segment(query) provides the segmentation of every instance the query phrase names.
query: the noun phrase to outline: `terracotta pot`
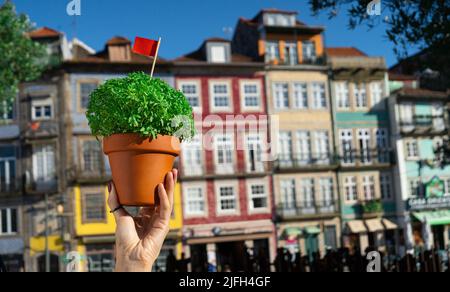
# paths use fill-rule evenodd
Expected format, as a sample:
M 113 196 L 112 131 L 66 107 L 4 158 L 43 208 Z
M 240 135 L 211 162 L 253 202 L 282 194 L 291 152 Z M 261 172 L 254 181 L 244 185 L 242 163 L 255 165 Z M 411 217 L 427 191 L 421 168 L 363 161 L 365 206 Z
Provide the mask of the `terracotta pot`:
M 153 206 L 155 203 L 155 195 L 157 195 L 157 188 L 158 184 L 163 183 L 165 176 L 173 167 L 175 159 L 180 153 L 180 142 L 178 138 L 170 136 L 159 136 L 155 139 L 143 138 L 136 134 L 118 134 L 104 138 L 103 145 L 104 153 L 108 155 L 112 172 L 113 180 L 118 196 L 121 205 L 128 206 Z

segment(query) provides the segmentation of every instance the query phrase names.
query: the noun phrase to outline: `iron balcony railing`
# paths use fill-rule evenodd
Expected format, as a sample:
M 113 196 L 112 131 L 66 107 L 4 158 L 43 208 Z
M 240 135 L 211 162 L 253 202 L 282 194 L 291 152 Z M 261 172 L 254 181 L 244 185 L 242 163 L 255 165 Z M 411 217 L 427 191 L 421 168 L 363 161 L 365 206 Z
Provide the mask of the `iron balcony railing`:
M 315 167 L 332 167 L 338 164 L 338 158 L 335 154 L 327 153 L 317 153 L 315 154 L 295 154 L 289 155 L 282 154 L 278 155 L 278 159 L 275 163 L 275 169 L 279 170 L 288 169 L 299 169 Z
M 344 150 L 340 157 L 340 161 L 341 165 L 345 166 L 360 165 L 373 165 L 388 164 L 392 164 L 394 156 L 393 155 L 393 150 L 385 148 L 381 148 L 379 149 L 360 149 Z
M 407 121 L 404 120 L 400 121 L 400 127 L 403 132 L 424 132 L 422 131 L 431 132 L 440 132 L 445 131 L 447 127 L 446 120 L 444 115 L 415 115 L 411 120 Z
M 338 208 L 337 204 L 335 200 L 323 200 L 319 201 L 299 202 L 286 202 L 278 204 L 277 209 L 277 214 L 283 218 L 290 218 L 320 215 L 333 214 L 338 213 Z

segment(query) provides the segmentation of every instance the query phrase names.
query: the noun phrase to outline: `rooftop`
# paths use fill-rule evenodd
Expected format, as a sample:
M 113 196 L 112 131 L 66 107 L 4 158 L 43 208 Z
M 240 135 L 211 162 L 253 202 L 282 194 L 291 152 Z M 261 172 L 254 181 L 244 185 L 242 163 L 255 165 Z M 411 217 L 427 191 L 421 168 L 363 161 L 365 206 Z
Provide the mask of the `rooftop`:
M 45 38 L 54 38 L 59 37 L 63 34 L 62 33 L 53 29 L 46 27 L 42 27 L 28 33 L 28 36 L 34 39 Z

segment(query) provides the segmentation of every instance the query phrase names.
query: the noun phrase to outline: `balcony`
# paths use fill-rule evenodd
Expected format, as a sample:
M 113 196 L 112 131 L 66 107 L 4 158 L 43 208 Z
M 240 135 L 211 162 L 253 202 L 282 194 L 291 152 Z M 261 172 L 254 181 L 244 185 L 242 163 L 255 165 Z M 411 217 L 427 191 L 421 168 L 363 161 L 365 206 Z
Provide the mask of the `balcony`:
M 338 164 L 338 160 L 335 154 L 324 153 L 322 154 L 317 154 L 305 155 L 301 154 L 287 155 L 280 154 L 274 166 L 275 170 L 281 172 L 285 171 L 312 170 L 326 170 L 333 169 L 337 168 Z
M 439 116 L 425 115 L 416 115 L 409 121 L 404 120 L 400 121 L 400 126 L 402 134 L 407 135 L 424 135 L 437 134 L 437 135 L 445 133 L 447 129 L 446 121 L 444 115 Z
M 22 185 L 23 187 L 22 180 L 19 178 L 10 178 L 7 183 L 4 179 L 3 177 L 0 183 L 0 195 L 4 195 L 6 196 L 10 195 L 14 195 L 22 192 Z
M 358 150 L 350 150 L 344 151 L 342 155 L 339 160 L 342 167 L 359 167 L 382 166 L 388 166 L 394 163 L 393 159 L 394 159 L 393 151 L 389 149 L 362 149 Z
M 373 218 L 380 217 L 383 212 L 383 205 L 381 201 L 382 200 L 369 200 L 371 201 L 366 201 L 361 203 L 363 218 L 367 219 L 368 218 Z
M 287 220 L 292 219 L 297 219 L 313 217 L 329 216 L 333 216 L 339 214 L 337 203 L 334 201 L 316 201 L 307 203 L 303 202 L 297 203 L 294 202 L 290 203 L 282 203 L 277 206 L 277 215 L 283 219 Z
M 106 183 L 111 180 L 111 170 L 104 167 L 100 167 L 100 169 L 90 170 L 86 170 L 79 166 L 71 168 L 67 172 L 68 180 L 72 182 L 89 184 L 90 183 Z
M 317 66 L 323 66 L 327 63 L 325 57 L 315 57 L 305 58 L 301 60 L 299 60 L 295 58 L 275 59 L 270 59 L 270 58 L 266 56 L 266 62 L 270 65 L 276 66 L 291 67 L 306 65 Z
M 37 121 L 24 125 L 22 125 L 22 135 L 27 139 L 37 139 L 54 137 L 58 136 L 59 132 L 59 126 L 57 121 L 53 120 L 43 120 L 41 121 Z

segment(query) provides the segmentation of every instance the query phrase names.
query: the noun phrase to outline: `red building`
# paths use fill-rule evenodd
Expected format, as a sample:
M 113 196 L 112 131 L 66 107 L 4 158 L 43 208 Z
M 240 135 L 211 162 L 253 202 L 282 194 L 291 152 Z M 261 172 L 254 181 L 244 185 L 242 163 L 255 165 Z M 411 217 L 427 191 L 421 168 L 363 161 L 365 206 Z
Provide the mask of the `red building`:
M 263 161 L 268 133 L 264 83 L 264 63 L 254 62 L 251 58 L 231 53 L 231 43 L 227 40 L 215 38 L 206 40 L 199 49 L 174 61 L 174 72 L 177 88 L 183 91 L 194 109 L 198 134 L 194 140 L 184 144 L 180 161 L 184 224 L 183 232 L 185 253 L 191 258 L 193 271 L 205 271 L 208 266 L 217 267 L 219 271 L 229 270 L 238 271 L 251 269 L 247 256 L 252 253 L 256 258 L 269 256 L 273 259 L 276 245 L 272 220 L 273 207 L 271 178 L 268 163 Z

